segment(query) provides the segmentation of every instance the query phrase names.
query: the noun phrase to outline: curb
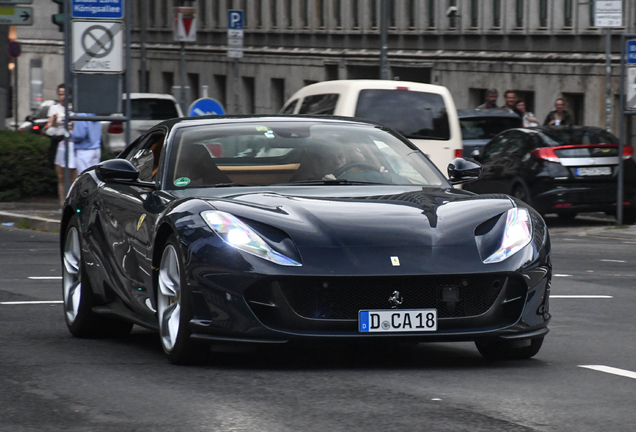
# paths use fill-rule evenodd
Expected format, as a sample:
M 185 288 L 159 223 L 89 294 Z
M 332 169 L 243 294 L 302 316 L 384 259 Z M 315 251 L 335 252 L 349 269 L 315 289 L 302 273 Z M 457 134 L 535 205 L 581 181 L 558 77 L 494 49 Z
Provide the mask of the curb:
M 60 229 L 60 220 L 12 212 L 0 211 L 0 223 L 18 228 L 22 228 L 45 232 L 58 233 Z

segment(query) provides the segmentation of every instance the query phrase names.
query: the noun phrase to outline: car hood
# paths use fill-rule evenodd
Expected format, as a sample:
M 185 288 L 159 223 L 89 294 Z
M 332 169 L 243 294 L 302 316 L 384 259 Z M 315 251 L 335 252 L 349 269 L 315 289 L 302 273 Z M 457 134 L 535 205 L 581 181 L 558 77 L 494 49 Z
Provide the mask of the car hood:
M 513 207 L 512 201 L 504 195 L 485 195 L 479 196 L 453 189 L 434 189 L 430 190 L 402 191 L 396 194 L 368 195 L 308 195 L 268 192 L 248 193 L 208 200 L 216 209 L 234 214 L 258 230 L 261 223 L 276 228 L 289 236 L 299 248 L 308 247 L 345 247 L 400 246 L 446 246 L 475 245 L 474 234 L 476 227 L 485 221 L 501 214 Z

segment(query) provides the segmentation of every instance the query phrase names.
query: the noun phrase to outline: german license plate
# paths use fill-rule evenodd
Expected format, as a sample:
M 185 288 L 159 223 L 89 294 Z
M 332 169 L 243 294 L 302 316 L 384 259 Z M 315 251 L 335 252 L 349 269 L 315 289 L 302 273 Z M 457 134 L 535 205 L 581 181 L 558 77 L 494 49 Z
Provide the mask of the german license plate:
M 579 176 L 594 176 L 611 175 L 612 171 L 610 167 L 587 167 L 583 168 L 577 168 L 575 173 Z
M 387 333 L 396 332 L 428 332 L 437 330 L 437 309 L 425 309 L 405 310 L 391 309 L 389 310 L 366 310 L 359 311 L 359 332 L 383 332 Z

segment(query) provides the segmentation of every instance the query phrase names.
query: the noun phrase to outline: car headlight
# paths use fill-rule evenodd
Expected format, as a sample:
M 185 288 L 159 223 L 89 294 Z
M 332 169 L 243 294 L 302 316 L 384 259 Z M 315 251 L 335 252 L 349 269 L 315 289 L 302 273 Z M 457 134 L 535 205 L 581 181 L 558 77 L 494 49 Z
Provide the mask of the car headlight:
M 529 244 L 532 238 L 532 230 L 529 212 L 527 209 L 519 208 L 513 208 L 508 211 L 507 216 L 506 224 L 501 245 L 496 252 L 483 261 L 485 264 L 492 263 L 497 263 L 505 260 Z
M 220 211 L 205 211 L 200 214 L 204 220 L 221 238 L 225 242 L 235 248 L 267 260 L 280 265 L 289 266 L 300 266 L 303 265 L 275 251 L 260 237 L 248 226 L 232 215 L 228 213 Z

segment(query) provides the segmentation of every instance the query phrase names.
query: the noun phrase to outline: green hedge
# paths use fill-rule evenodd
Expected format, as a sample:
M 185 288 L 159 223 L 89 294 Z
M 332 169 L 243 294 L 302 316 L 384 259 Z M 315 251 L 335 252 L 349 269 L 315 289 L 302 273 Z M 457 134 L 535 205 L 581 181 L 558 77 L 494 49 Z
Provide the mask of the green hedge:
M 26 198 L 49 196 L 55 197 L 57 193 L 57 179 L 54 168 L 49 165 L 47 158 L 49 143 L 49 137 L 29 133 L 0 130 L 0 201 L 13 201 Z

